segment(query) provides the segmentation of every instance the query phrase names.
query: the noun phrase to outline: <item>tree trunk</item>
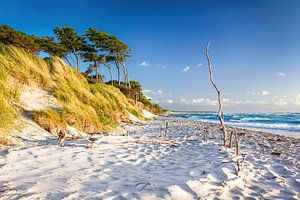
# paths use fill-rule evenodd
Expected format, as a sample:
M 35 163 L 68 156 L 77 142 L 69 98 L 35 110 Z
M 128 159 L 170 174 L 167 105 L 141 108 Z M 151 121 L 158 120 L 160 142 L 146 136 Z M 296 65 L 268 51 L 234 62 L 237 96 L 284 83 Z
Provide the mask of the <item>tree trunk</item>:
M 70 66 L 72 66 L 72 65 L 68 58 L 67 57 L 66 55 L 65 59 Z
M 126 72 L 126 78 L 129 89 L 131 89 L 131 84 L 129 78 L 127 67 L 125 65 L 125 61 L 124 64 Z
M 75 64 L 76 66 L 74 59 L 73 59 L 71 54 L 69 52 L 68 55 L 71 60 L 73 64 L 70 64 L 70 67 L 71 65 L 74 69 L 75 68 Z M 70 63 L 71 63 L 71 62 L 70 61 Z
M 126 71 L 126 68 L 124 62 L 122 62 L 121 66 L 122 64 L 123 74 L 125 86 L 127 86 Z
M 105 67 L 109 70 L 110 77 L 111 85 L 113 85 L 113 79 L 112 70 L 110 65 L 106 63 L 103 63 Z
M 118 85 L 120 85 L 120 69 L 119 64 L 117 61 L 115 62 L 116 64 L 118 75 Z
M 98 83 L 99 82 L 99 78 L 98 73 L 99 75 L 98 69 L 98 65 L 95 61 L 94 63 L 94 66 L 96 70 L 96 82 Z
M 80 71 L 80 60 L 78 54 L 76 54 L 74 53 L 76 59 L 76 63 L 77 71 L 81 72 Z
M 224 116 L 222 108 L 222 101 L 221 94 L 217 86 L 214 81 L 213 77 L 212 66 L 208 51 L 209 50 L 210 42 L 208 41 L 206 49 L 206 57 L 207 59 L 209 72 L 210 76 L 210 80 L 218 95 L 218 104 L 219 106 L 218 111 L 218 115 L 222 130 L 223 134 L 223 145 L 226 146 L 227 134 L 226 127 L 224 121 Z
M 124 62 L 122 62 L 122 66 L 124 75 L 124 80 L 126 87 L 127 85 L 130 90 L 131 87 L 130 82 L 128 76 L 127 68 L 126 67 L 126 63 Z

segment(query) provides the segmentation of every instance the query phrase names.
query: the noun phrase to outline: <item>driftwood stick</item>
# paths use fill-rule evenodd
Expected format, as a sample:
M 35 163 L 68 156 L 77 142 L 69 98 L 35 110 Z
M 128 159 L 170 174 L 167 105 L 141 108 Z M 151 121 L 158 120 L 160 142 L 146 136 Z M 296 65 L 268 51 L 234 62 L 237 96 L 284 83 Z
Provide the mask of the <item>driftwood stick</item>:
M 208 51 L 209 51 L 210 41 L 208 41 L 206 48 L 206 57 L 207 59 L 209 72 L 210 76 L 210 80 L 218 95 L 218 106 L 219 104 L 218 112 L 218 116 L 221 126 L 223 134 L 223 146 L 226 146 L 227 135 L 226 128 L 224 121 L 224 116 L 222 108 L 223 108 L 222 104 L 222 100 L 221 93 L 216 84 L 214 81 L 213 76 L 212 66 L 211 59 L 210 59 Z
M 239 173 L 242 169 L 244 165 L 245 160 L 247 155 L 245 154 L 241 156 L 244 156 L 240 159 L 237 159 L 237 175 L 239 175 Z
M 164 137 L 166 137 L 168 133 L 169 121 L 166 121 L 165 124 L 165 132 Z
M 233 130 L 232 130 L 230 135 L 229 144 L 229 148 L 232 148 L 232 142 Z
M 235 128 L 234 127 L 233 131 L 235 135 L 236 149 L 236 155 L 239 155 L 239 142 L 237 132 Z
M 204 129 L 204 142 L 207 142 L 207 138 L 208 130 L 206 129 Z

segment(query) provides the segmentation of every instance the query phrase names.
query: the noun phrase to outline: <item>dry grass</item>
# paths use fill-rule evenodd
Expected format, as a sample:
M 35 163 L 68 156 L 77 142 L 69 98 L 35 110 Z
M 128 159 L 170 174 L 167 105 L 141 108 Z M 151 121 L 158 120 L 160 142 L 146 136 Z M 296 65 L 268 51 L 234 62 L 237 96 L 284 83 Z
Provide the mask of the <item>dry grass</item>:
M 110 129 L 116 127 L 120 121 L 124 121 L 128 120 L 128 111 L 140 118 L 143 118 L 138 109 L 115 87 L 99 83 L 95 84 L 89 84 L 84 76 L 66 64 L 59 58 L 42 59 L 37 56 L 29 54 L 22 50 L 11 46 L 0 44 L 0 87 L 1 91 L 0 96 L 0 143 L 6 143 L 7 131 L 13 127 L 13 123 L 21 111 L 14 108 L 12 102 L 18 102 L 18 98 L 20 93 L 19 89 L 22 84 L 35 85 L 52 91 L 60 105 L 60 110 L 41 110 L 33 113 L 34 119 L 39 125 L 48 130 L 55 125 L 62 126 L 66 124 L 73 126 L 82 131 L 88 132 L 92 132 Z

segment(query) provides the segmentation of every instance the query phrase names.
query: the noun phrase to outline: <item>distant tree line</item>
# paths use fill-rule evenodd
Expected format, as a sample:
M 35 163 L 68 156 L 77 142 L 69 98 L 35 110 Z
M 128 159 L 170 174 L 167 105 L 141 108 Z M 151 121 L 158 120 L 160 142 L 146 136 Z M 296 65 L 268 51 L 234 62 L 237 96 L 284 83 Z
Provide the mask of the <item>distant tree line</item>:
M 103 76 L 99 72 L 99 67 L 104 66 L 108 70 L 110 77 L 110 84 L 116 84 L 113 80 L 113 67 L 115 67 L 117 74 L 117 85 L 121 86 L 121 73 L 123 76 L 125 86 L 131 88 L 128 72 L 126 65 L 126 61 L 130 54 L 129 48 L 126 44 L 115 37 L 103 31 L 92 28 L 87 29 L 84 34 L 79 34 L 72 28 L 67 26 L 61 27 L 55 27 L 53 30 L 55 37 L 38 37 L 34 35 L 28 35 L 22 32 L 15 30 L 9 26 L 3 25 L 0 28 L 0 42 L 8 45 L 12 45 L 25 50 L 26 51 L 37 55 L 42 52 L 46 52 L 51 56 L 55 56 L 64 59 L 69 65 L 74 67 L 80 72 L 81 67 L 80 65 L 81 61 L 87 62 L 91 63 L 85 73 L 86 77 L 95 72 L 95 82 L 103 82 Z

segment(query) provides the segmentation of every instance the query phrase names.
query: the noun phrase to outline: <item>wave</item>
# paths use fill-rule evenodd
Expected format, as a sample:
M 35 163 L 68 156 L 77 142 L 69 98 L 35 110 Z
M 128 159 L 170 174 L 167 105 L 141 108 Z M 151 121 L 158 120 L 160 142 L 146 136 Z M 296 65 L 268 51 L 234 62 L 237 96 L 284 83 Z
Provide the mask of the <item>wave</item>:
M 292 125 L 284 123 L 273 124 L 259 123 L 240 123 L 242 122 L 233 123 L 229 122 L 228 125 L 241 127 L 254 128 L 270 129 L 275 130 L 280 130 L 291 131 L 300 132 L 300 125 Z
M 251 128 L 278 130 L 285 131 L 300 132 L 300 113 L 234 113 L 232 114 L 225 114 L 225 121 L 228 125 L 240 127 Z M 168 116 L 176 118 L 182 118 L 194 120 L 207 122 L 218 123 L 219 121 L 216 113 L 182 113 L 180 114 L 172 114 Z
M 246 121 L 256 121 L 260 120 L 263 121 L 267 121 L 272 120 L 270 118 L 262 117 L 246 117 L 239 120 L 243 122 Z

